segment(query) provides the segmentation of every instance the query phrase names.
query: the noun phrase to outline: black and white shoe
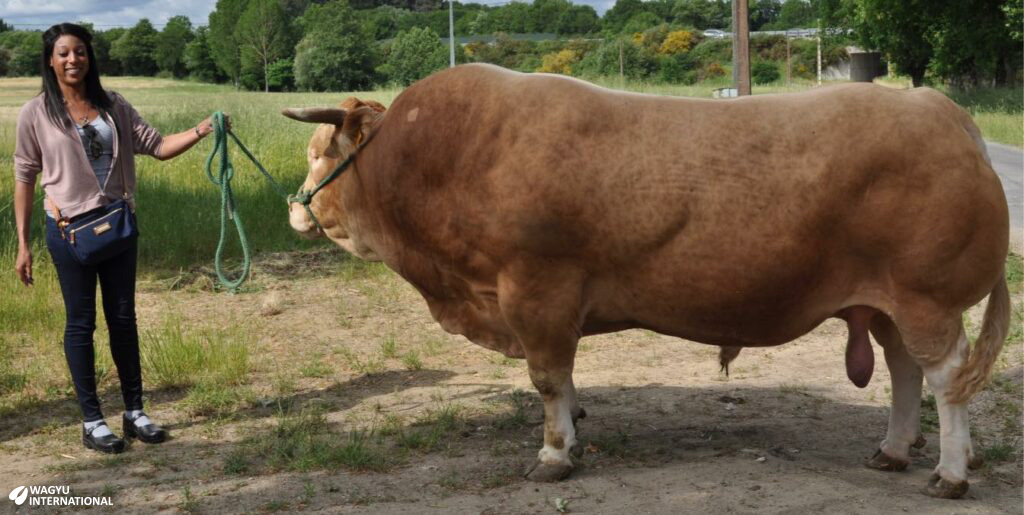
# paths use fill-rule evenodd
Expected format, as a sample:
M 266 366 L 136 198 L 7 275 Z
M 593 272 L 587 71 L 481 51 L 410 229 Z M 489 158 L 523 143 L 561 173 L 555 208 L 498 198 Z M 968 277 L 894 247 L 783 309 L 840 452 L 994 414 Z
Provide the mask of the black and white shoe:
M 125 448 L 125 441 L 112 433 L 97 437 L 93 435 L 97 427 L 106 427 L 106 423 L 101 423 L 100 425 L 87 430 L 83 427 L 82 441 L 85 447 L 91 449 L 101 452 L 111 454 L 115 454 L 123 452 Z
M 155 424 L 151 423 L 139 426 L 134 422 L 138 419 L 146 415 L 144 413 L 132 420 L 127 414 L 123 414 L 123 429 L 125 438 L 135 438 L 145 443 L 151 444 L 160 443 L 166 441 L 169 435 L 165 429 Z

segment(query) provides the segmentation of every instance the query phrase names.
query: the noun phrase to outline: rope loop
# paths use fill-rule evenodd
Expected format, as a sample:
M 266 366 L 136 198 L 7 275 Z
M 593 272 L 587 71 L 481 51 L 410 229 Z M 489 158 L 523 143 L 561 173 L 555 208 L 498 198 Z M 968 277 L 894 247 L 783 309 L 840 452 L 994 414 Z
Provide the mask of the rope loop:
M 220 188 L 221 194 L 221 215 L 220 234 L 215 256 L 215 270 L 221 285 L 232 292 L 237 292 L 242 283 L 247 279 L 251 269 L 251 251 L 241 218 L 237 211 L 231 184 L 234 174 L 234 168 L 230 160 L 227 143 L 230 132 L 226 127 L 223 113 L 219 111 L 213 114 L 212 119 L 215 138 L 213 148 L 207 160 L 206 167 L 206 173 L 209 180 L 216 186 Z M 234 279 L 229 279 L 224 272 L 222 264 L 228 221 L 234 222 L 243 254 L 242 272 Z M 219 170 L 216 177 L 213 172 L 213 162 L 218 157 Z

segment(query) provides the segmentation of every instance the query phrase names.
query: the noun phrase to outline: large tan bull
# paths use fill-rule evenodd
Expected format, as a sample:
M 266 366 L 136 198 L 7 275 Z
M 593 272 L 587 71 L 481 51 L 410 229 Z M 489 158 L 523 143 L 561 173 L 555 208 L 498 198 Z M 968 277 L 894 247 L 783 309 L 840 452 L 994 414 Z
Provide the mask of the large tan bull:
M 852 83 L 800 93 L 714 101 L 672 98 L 611 91 L 559 76 L 521 74 L 486 65 L 467 65 L 438 73 L 407 88 L 389 108 L 351 98 L 336 108 L 285 110 L 291 118 L 320 123 L 308 147 L 308 190 L 372 135 L 346 172 L 313 197 L 311 208 L 327 237 L 358 256 L 381 260 L 420 290 L 436 320 L 445 328 L 483 346 L 527 361 L 530 377 L 546 403 L 544 443 L 530 479 L 557 480 L 571 472 L 576 420 L 581 414 L 572 380 L 575 349 L 581 336 L 638 327 L 722 347 L 725 363 L 742 347 L 779 345 L 802 336 L 832 316 L 848 321 L 847 372 L 861 387 L 869 380 L 873 361 L 869 330 L 883 349 L 892 378 L 893 402 L 888 433 L 868 466 L 897 471 L 907 467 L 910 446 L 918 439 L 922 374 L 936 395 L 941 427 L 941 458 L 927 489 L 933 496 L 958 497 L 967 490 L 967 465 L 973 456 L 965 404 L 982 386 L 1004 339 L 1010 315 L 1004 267 L 1008 244 L 1008 209 L 1000 182 L 990 166 L 977 129 L 961 109 L 932 89 L 902 91 Z M 990 295 L 981 334 L 972 352 L 961 323 L 962 312 Z M 301 206 L 291 206 L 291 225 L 302 234 L 321 233 Z

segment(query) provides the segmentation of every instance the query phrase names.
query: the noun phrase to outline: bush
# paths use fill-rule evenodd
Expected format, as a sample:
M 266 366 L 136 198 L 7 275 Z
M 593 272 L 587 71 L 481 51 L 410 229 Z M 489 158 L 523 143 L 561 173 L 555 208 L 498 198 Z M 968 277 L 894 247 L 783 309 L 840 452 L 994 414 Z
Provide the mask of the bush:
M 732 58 L 732 48 L 731 41 L 726 39 L 706 39 L 692 48 L 690 52 L 693 57 L 699 61 L 704 63 L 719 62 L 731 62 Z
M 623 39 L 606 41 L 594 51 L 589 53 L 580 61 L 578 73 L 589 76 L 618 76 L 620 72 L 620 48 L 621 50 L 623 74 L 629 79 L 645 79 L 653 75 L 658 69 L 658 63 L 654 54 L 628 40 Z
M 280 59 L 270 64 L 268 68 L 267 79 L 269 89 L 273 91 L 289 91 L 294 90 L 295 83 L 294 78 L 293 61 L 290 59 Z
M 677 54 L 689 51 L 693 44 L 694 38 L 693 34 L 689 31 L 685 30 L 679 30 L 668 33 L 657 52 L 663 55 L 670 55 Z
M 777 64 L 771 61 L 755 61 L 752 67 L 751 74 L 753 83 L 758 84 L 767 84 L 779 80 L 780 74 Z
M 658 77 L 660 81 L 672 84 L 684 84 L 688 85 L 696 83 L 699 77 L 696 68 L 696 63 L 688 54 L 675 54 L 677 55 L 664 56 L 659 59 L 659 72 Z
M 312 34 L 303 38 L 297 46 L 293 70 L 297 86 L 302 89 L 316 91 L 355 91 L 367 89 L 373 84 L 374 59 L 364 41 L 342 35 L 336 37 L 324 37 L 318 34 Z
M 431 74 L 436 71 L 444 68 L 448 63 L 448 53 L 440 41 L 439 36 L 431 28 L 423 28 L 415 27 L 406 32 L 400 32 L 392 44 L 386 63 L 382 69 L 391 81 L 401 85 L 408 85 Z
M 567 75 L 572 75 L 572 67 L 579 59 L 579 54 L 573 50 L 569 49 L 563 49 L 563 50 L 543 56 L 541 67 L 536 71 L 544 73 L 555 73 Z
M 713 79 L 726 76 L 726 72 L 723 66 L 717 62 L 712 62 L 705 65 L 700 71 L 699 76 L 700 80 Z
M 752 58 L 764 60 L 784 60 L 786 55 L 786 40 L 785 36 L 779 35 L 765 35 L 765 36 L 750 37 L 750 53 Z
M 531 41 L 510 39 L 507 35 L 498 33 L 494 44 L 478 43 L 473 43 L 467 46 L 466 53 L 471 56 L 475 62 L 483 62 L 493 64 L 518 71 L 531 72 L 542 66 L 541 55 L 553 51 L 552 46 Z

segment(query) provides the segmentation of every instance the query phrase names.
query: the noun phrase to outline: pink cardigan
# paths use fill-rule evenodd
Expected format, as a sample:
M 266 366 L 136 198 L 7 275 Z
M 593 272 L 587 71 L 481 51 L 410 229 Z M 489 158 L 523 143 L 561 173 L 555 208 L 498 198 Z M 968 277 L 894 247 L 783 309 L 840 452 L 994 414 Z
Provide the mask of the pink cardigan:
M 157 155 L 164 139 L 159 132 L 144 121 L 133 107 L 120 94 L 109 92 L 113 104 L 110 117 L 105 118 L 115 132 L 110 175 L 102 191 L 85 152 L 77 131 L 70 127 L 55 127 L 45 112 L 44 95 L 38 95 L 24 105 L 19 113 L 14 158 L 14 174 L 17 181 L 34 185 L 41 171 L 41 184 L 48 198 L 58 206 L 62 215 L 70 218 L 119 199 L 126 190 L 129 203 L 134 207 L 134 194 L 136 183 L 134 154 Z M 122 188 L 122 176 L 126 183 L 126 188 Z

